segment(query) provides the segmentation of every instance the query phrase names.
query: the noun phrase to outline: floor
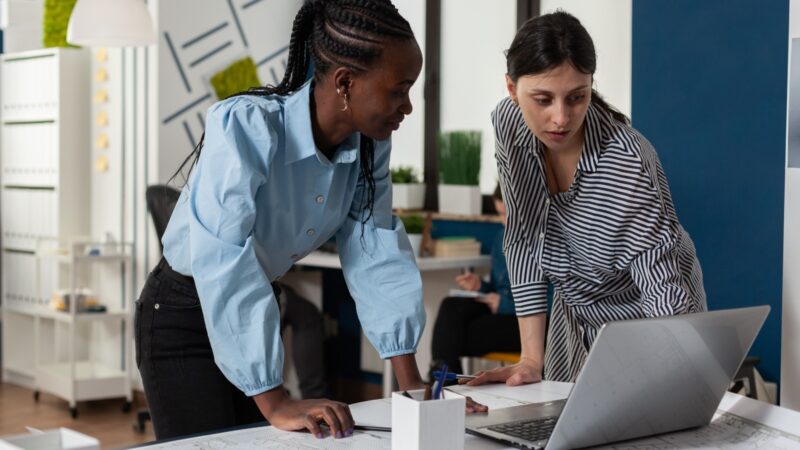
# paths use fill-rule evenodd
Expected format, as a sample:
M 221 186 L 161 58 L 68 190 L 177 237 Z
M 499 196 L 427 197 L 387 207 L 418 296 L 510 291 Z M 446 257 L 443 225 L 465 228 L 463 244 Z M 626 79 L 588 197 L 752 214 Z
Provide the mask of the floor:
M 147 423 L 145 435 L 133 430 L 137 409 L 145 403 L 138 396 L 133 406 L 133 411 L 127 413 L 121 412 L 125 399 L 83 402 L 77 403 L 78 415 L 76 419 L 71 419 L 67 402 L 57 397 L 42 392 L 38 402 L 34 401 L 32 390 L 5 383 L 0 383 L 0 436 L 27 433 L 25 426 L 40 429 L 51 429 L 61 427 L 67 427 L 94 437 L 100 441 L 102 448 L 107 449 L 126 447 L 154 440 L 151 424 Z
M 61 427 L 67 427 L 99 439 L 102 449 L 112 449 L 128 447 L 154 440 L 151 422 L 146 423 L 146 430 L 144 434 L 134 431 L 133 425 L 136 420 L 136 411 L 144 405 L 143 395 L 137 395 L 131 412 L 126 413 L 122 412 L 124 399 L 83 402 L 78 403 L 78 418 L 71 419 L 67 402 L 49 394 L 42 393 L 38 402 L 34 401 L 33 391 L 6 383 L 0 383 L 0 436 L 27 433 L 25 426 L 40 429 L 51 429 Z M 339 392 L 342 400 L 350 403 L 381 397 L 381 387 L 378 385 L 354 381 L 341 381 L 333 385 L 334 392 Z

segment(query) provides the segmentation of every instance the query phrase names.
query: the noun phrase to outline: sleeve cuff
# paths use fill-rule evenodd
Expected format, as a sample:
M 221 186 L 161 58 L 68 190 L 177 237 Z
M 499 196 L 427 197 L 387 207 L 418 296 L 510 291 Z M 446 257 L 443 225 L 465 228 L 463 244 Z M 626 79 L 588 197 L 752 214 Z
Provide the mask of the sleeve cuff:
M 265 382 L 261 384 L 256 385 L 246 386 L 243 392 L 246 396 L 250 397 L 269 391 L 278 387 L 283 384 L 283 380 L 279 379 L 271 383 Z
M 380 352 L 380 355 L 381 359 L 387 359 L 392 357 L 405 355 L 410 354 L 414 354 L 416 353 L 416 349 L 402 349 L 404 350 L 399 350 L 384 352 Z
M 547 282 L 543 283 L 533 283 L 516 286 L 512 286 L 511 290 L 515 303 L 515 308 L 517 316 L 524 316 L 543 313 L 547 313 Z

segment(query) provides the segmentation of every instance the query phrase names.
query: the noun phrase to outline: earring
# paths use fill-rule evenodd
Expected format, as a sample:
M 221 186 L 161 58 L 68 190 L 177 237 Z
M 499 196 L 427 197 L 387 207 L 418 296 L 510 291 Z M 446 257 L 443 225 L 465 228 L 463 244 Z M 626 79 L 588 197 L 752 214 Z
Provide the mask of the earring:
M 343 101 L 344 105 L 341 111 L 346 111 L 349 107 L 349 94 L 346 92 L 345 92 L 343 97 Z

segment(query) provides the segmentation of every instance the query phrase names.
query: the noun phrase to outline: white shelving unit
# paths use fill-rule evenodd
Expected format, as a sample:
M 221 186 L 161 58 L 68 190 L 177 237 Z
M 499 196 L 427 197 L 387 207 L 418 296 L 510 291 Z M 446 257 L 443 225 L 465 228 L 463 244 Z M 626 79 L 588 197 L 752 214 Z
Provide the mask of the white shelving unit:
M 77 417 L 76 402 L 81 401 L 120 397 L 127 398 L 122 410 L 128 412 L 131 407 L 132 396 L 130 359 L 132 336 L 132 313 L 131 302 L 135 295 L 132 274 L 132 244 L 74 242 L 66 252 L 59 250 L 45 250 L 37 252 L 37 273 L 41 273 L 41 269 L 53 261 L 68 271 L 70 283 L 69 287 L 70 299 L 68 311 L 42 310 L 35 314 L 34 335 L 35 399 L 43 391 L 62 397 L 69 402 L 72 417 Z M 81 270 L 90 270 L 99 265 L 115 265 L 119 265 L 127 290 L 114 300 L 99 299 L 106 308 L 106 312 L 80 312 L 76 301 L 81 279 L 96 279 L 96 276 L 89 276 Z M 97 343 L 118 348 L 119 352 L 101 352 Z M 67 347 L 60 352 L 48 351 L 57 347 L 64 342 Z M 90 255 L 87 249 L 99 249 L 100 254 Z M 54 331 L 44 328 L 53 323 Z
M 132 313 L 131 251 L 129 246 L 98 256 L 86 256 L 72 240 L 90 233 L 91 142 L 90 137 L 90 52 L 85 49 L 56 48 L 0 55 L 0 133 L 2 140 L 0 163 L 0 200 L 2 220 L 2 380 L 35 389 L 54 394 L 68 400 L 74 416 L 76 401 L 115 397 L 131 398 L 129 368 Z M 94 284 L 107 282 L 112 277 L 121 287 L 119 295 L 109 295 L 106 289 L 99 300 L 109 309 L 104 313 L 59 312 L 50 308 L 50 297 L 58 288 L 90 287 Z M 118 263 L 121 269 L 107 269 Z

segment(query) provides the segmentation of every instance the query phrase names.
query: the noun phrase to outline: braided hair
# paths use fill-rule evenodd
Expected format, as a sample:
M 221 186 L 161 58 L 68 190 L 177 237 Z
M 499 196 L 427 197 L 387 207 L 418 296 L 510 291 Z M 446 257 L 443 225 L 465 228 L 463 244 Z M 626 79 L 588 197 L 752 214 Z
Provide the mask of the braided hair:
M 275 95 L 289 95 L 300 89 L 305 83 L 309 68 L 313 67 L 314 77 L 317 81 L 333 67 L 346 66 L 358 74 L 367 71 L 381 56 L 386 43 L 413 40 L 414 36 L 409 24 L 400 14 L 390 0 L 306 0 L 295 17 L 288 48 L 289 52 L 284 79 L 276 86 L 255 87 L 231 96 L 250 95 L 262 96 Z M 369 211 L 362 223 L 366 223 L 372 216 L 375 192 L 374 169 L 374 140 L 362 134 L 360 145 L 360 163 L 368 188 L 367 198 L 362 200 L 363 209 Z M 204 133 L 198 144 L 182 163 L 171 179 L 178 175 L 189 164 L 189 174 L 196 164 L 204 144 Z

